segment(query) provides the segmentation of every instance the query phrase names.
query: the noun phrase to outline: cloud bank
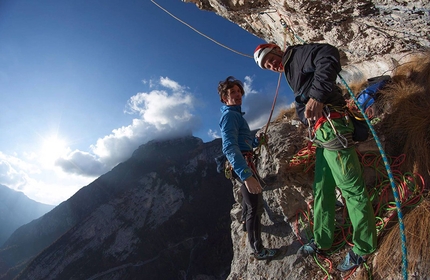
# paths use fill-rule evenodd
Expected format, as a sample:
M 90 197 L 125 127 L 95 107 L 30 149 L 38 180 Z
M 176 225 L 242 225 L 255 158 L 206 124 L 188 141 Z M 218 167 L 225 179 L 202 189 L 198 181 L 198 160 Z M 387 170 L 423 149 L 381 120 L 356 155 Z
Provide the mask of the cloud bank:
M 141 92 L 129 98 L 126 106 L 125 113 L 139 116 L 133 120 L 130 125 L 115 129 L 108 135 L 98 139 L 96 143 L 90 147 L 91 153 L 75 150 L 66 157 L 61 158 L 56 161 L 56 165 L 62 168 L 64 172 L 88 176 L 98 176 L 112 168 L 119 163 L 129 158 L 138 147 L 150 140 L 157 139 L 168 139 L 187 135 L 191 135 L 192 131 L 198 127 L 201 122 L 199 117 L 194 114 L 194 107 L 195 101 L 193 95 L 187 91 L 187 88 L 172 80 L 167 77 L 161 77 L 159 80 L 146 82 L 152 89 L 148 92 Z

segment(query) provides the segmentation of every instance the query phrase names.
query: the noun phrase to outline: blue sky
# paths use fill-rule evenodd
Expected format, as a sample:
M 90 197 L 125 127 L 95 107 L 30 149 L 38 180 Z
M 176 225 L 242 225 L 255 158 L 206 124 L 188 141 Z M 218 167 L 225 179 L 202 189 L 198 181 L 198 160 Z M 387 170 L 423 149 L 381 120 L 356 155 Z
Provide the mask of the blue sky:
M 75 192 L 129 157 L 137 147 L 155 138 L 179 136 L 189 132 L 207 142 L 220 135 L 218 126 L 220 102 L 216 90 L 218 82 L 231 75 L 245 82 L 246 96 L 242 107 L 252 128 L 259 128 L 267 122 L 275 93 L 278 74 L 259 69 L 250 57 L 240 55 L 224 48 L 205 38 L 167 14 L 149 0 L 132 1 L 58 0 L 2 0 L 0 4 L 0 129 L 2 133 L 0 140 L 0 184 L 23 192 L 32 199 L 49 204 L 58 204 L 72 196 Z M 158 4 L 199 31 L 234 50 L 251 56 L 256 45 L 265 42 L 214 13 L 200 10 L 193 4 L 175 0 L 157 0 Z M 286 82 L 282 81 L 276 108 L 277 111 L 292 102 Z

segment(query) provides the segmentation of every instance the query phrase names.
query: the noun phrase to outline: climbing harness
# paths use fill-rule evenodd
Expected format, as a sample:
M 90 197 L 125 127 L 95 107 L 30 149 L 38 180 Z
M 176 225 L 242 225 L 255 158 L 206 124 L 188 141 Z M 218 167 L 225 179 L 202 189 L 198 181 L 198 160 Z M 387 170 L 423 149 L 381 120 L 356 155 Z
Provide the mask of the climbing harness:
M 317 147 L 321 147 L 330 150 L 336 150 L 345 149 L 349 147 L 349 143 L 353 143 L 353 138 L 352 133 L 340 134 L 336 128 L 333 123 L 332 116 L 333 114 L 333 118 L 340 118 L 344 117 L 347 118 L 347 114 L 343 112 L 340 112 L 333 107 L 330 107 L 326 105 L 323 109 L 323 116 L 318 120 L 314 126 L 312 126 L 311 122 L 312 121 L 308 120 L 308 136 L 309 141 L 316 145 Z M 318 129 L 324 122 L 328 122 L 332 129 L 335 134 L 336 138 L 325 142 L 319 141 L 316 137 L 315 133 Z
M 251 170 L 255 178 L 259 181 L 262 188 L 263 189 L 266 184 L 265 184 L 264 180 L 260 177 L 255 164 L 254 161 L 257 157 L 258 155 L 253 151 L 245 151 L 247 152 L 242 152 L 242 154 L 247 164 L 247 165 Z M 224 173 L 226 178 L 229 179 L 233 179 L 237 178 L 237 175 L 235 175 L 232 164 L 227 160 L 226 160 L 225 164 Z
M 242 152 L 242 154 L 244 157 L 246 161 L 249 168 L 251 168 L 252 172 L 253 172 L 254 176 L 260 184 L 263 190 L 265 185 L 266 185 L 264 181 L 260 176 L 255 165 L 254 160 L 257 155 L 252 151 L 248 151 L 246 152 Z
M 330 116 L 330 111 L 328 110 L 327 109 L 328 113 L 325 112 L 327 111 L 323 109 L 323 114 L 324 116 L 327 120 L 331 126 L 333 131 L 335 132 L 336 137 L 341 145 L 344 147 L 342 148 L 347 148 L 348 146 L 348 141 L 343 135 L 339 134 L 338 130 L 335 127 Z

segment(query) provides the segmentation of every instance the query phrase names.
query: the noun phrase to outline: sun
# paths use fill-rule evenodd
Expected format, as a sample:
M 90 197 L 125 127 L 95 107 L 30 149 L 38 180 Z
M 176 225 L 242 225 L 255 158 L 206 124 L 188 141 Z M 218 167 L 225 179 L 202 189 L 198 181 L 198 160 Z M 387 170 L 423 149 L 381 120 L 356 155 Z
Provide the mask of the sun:
M 63 139 L 60 138 L 56 136 L 50 136 L 45 138 L 44 137 L 41 150 L 40 155 L 42 162 L 46 163 L 47 164 L 54 164 L 57 159 L 63 156 L 66 156 L 70 150 L 67 145 L 67 142 Z

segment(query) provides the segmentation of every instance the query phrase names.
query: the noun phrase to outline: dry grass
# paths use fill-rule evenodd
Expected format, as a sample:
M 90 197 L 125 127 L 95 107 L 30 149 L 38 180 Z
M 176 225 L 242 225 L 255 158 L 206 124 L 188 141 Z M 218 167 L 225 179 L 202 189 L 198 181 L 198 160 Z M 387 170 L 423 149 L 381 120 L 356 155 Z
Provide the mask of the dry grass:
M 285 108 L 281 110 L 275 119 L 274 122 L 281 122 L 281 121 L 297 119 L 298 117 L 297 115 L 294 107 L 290 108 Z
M 430 274 L 430 199 L 427 198 L 417 207 L 405 216 L 404 221 L 407 246 L 408 272 L 409 275 L 416 275 L 417 279 L 426 279 Z M 374 280 L 391 279 L 395 275 L 401 276 L 402 260 L 401 240 L 399 233 L 399 227 L 394 227 L 386 236 L 383 240 L 374 261 L 374 271 L 373 269 Z
M 403 171 L 411 171 L 421 174 L 424 178 L 427 188 L 429 187 L 430 175 L 430 120 L 429 116 L 430 108 L 430 52 L 418 55 L 405 64 L 396 69 L 393 76 L 393 83 L 390 83 L 381 93 L 380 101 L 378 107 L 382 108 L 385 115 L 381 130 L 384 136 L 387 147 L 387 152 L 392 155 L 406 154 L 406 161 L 403 165 Z

